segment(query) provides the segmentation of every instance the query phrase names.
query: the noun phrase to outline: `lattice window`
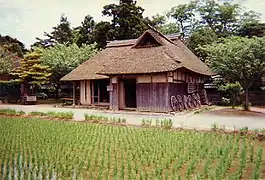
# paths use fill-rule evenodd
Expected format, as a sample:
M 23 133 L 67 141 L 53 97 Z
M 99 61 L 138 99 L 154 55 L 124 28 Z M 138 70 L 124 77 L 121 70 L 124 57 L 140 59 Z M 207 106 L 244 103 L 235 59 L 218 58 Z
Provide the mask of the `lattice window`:
M 198 84 L 194 83 L 188 83 L 188 90 L 187 88 L 188 93 L 193 93 L 198 91 Z

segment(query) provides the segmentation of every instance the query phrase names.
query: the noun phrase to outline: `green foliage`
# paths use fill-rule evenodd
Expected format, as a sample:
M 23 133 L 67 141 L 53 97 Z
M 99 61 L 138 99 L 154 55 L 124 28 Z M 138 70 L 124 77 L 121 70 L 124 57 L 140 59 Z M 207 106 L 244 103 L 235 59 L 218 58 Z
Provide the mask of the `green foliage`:
M 42 65 L 50 67 L 52 75 L 50 78 L 50 83 L 54 86 L 56 91 L 56 95 L 58 95 L 58 91 L 60 88 L 60 79 L 78 66 L 82 63 L 87 60 L 99 51 L 96 49 L 96 44 L 87 45 L 83 44 L 80 48 L 75 44 L 68 45 L 68 46 L 64 44 L 58 44 L 53 47 L 51 47 L 44 49 L 39 49 L 42 51 L 42 55 L 40 58 Z
M 15 76 L 14 80 L 25 84 L 39 85 L 48 83 L 49 82 L 49 78 L 51 75 L 49 67 L 41 65 L 41 59 L 40 61 L 41 52 L 37 50 L 34 51 L 29 53 L 25 55 L 25 58 L 21 60 L 20 65 L 20 67 L 19 67 L 12 72 L 11 74 Z
M 85 16 L 84 20 L 81 24 L 81 26 L 75 28 L 76 31 L 77 29 L 76 40 L 73 41 L 80 47 L 84 44 L 88 44 L 86 45 L 93 44 L 94 42 L 93 33 L 92 33 L 95 27 L 96 23 L 93 18 L 92 16 L 88 15 L 86 16 Z
M 231 100 L 232 104 L 232 108 L 234 108 L 236 104 L 237 99 L 238 101 L 239 95 L 241 95 L 243 93 L 243 89 L 239 82 L 235 82 L 237 83 L 227 83 L 223 85 L 222 84 L 219 88 L 220 91 L 224 92 L 228 95 Z
M 172 18 L 176 20 L 177 24 L 179 25 L 179 29 L 180 29 L 183 36 L 189 35 L 191 31 L 194 27 L 195 15 L 196 8 L 197 6 L 197 2 L 195 1 L 193 1 L 188 4 L 184 4 L 171 8 L 171 9 L 167 14 L 167 16 Z
M 57 76 L 57 74 L 61 74 L 59 75 L 62 76 L 68 73 L 82 63 L 87 60 L 96 53 L 97 53 L 96 45 L 95 44 L 89 45 L 83 45 L 79 48 L 76 44 L 72 44 L 68 46 L 67 46 L 63 44 L 57 44 L 56 46 L 47 48 L 46 49 L 42 49 L 42 55 L 40 59 L 43 65 L 48 66 L 52 69 L 53 75 Z
M 254 80 L 259 76 L 263 76 L 265 73 L 265 38 L 249 38 L 235 37 L 233 38 L 223 39 L 221 43 L 213 43 L 212 45 L 208 45 L 202 48 L 207 54 L 207 59 L 206 61 L 210 66 L 213 70 L 215 72 L 222 76 L 227 82 L 234 82 L 238 81 L 245 91 L 246 96 L 246 100 L 245 104 L 248 104 L 248 90 Z
M 70 120 L 68 119 L 73 119 L 74 115 L 74 113 L 72 112 L 56 112 L 50 111 L 48 112 L 47 112 L 46 116 L 50 117 L 51 118 L 65 119 Z
M 126 123 L 126 119 L 125 118 L 115 117 L 108 117 L 100 115 L 89 114 L 85 113 L 85 120 L 89 122 L 96 123 L 104 123 L 119 124 L 124 124 Z
M 0 109 L 0 115 L 6 115 L 10 116 L 19 115 L 23 115 L 26 113 L 23 111 L 17 111 L 13 109 Z
M 240 11 L 240 6 L 241 5 L 226 1 L 222 3 L 217 2 L 213 0 L 205 0 L 200 3 L 198 7 L 198 11 L 200 15 L 201 19 L 201 24 L 203 24 L 209 27 L 220 37 L 226 37 L 232 34 L 234 34 L 234 31 L 237 27 L 237 23 L 239 20 L 241 12 Z
M 32 112 L 30 112 L 29 115 L 40 116 L 46 116 L 47 114 L 42 112 L 34 111 Z
M 0 74 L 8 74 L 12 71 L 13 67 L 13 60 L 14 60 L 12 55 L 5 50 L 5 49 L 0 47 Z
M 107 44 L 107 41 L 113 39 L 110 35 L 109 32 L 111 29 L 111 24 L 108 22 L 100 21 L 102 22 L 97 23 L 94 29 L 93 34 L 94 41 L 97 43 L 97 47 L 100 48 L 105 48 Z
M 1 36 L 0 34 L 0 46 L 4 47 L 4 49 L 5 49 L 19 57 L 22 58 L 24 53 L 26 52 L 25 45 L 21 42 L 15 38 L 13 38 L 9 36 Z
M 48 38 L 46 39 L 35 38 L 38 40 L 33 46 L 38 46 L 47 47 L 55 45 L 59 43 L 60 44 L 66 44 L 68 45 L 73 43 L 73 35 L 72 30 L 70 26 L 70 23 L 65 15 L 63 14 L 60 18 L 60 22 L 57 26 L 52 28 L 53 30 L 50 34 L 45 32 L 44 35 Z
M 193 32 L 188 40 L 187 44 L 190 49 L 200 58 L 203 60 L 205 60 L 206 56 L 208 55 L 203 52 L 199 47 L 202 47 L 206 45 L 209 45 L 217 41 L 218 40 L 218 36 L 216 34 L 212 29 L 206 27 L 202 27 L 197 29 Z
M 111 27 L 112 27 L 108 34 L 111 35 L 112 39 L 118 40 L 129 39 L 138 38 L 144 31 L 147 28 L 144 22 L 143 14 L 144 10 L 144 9 L 136 5 L 136 3 L 121 3 L 117 5 L 115 4 L 110 4 L 103 7 L 104 10 L 102 12 L 104 16 L 112 17 L 112 22 Z

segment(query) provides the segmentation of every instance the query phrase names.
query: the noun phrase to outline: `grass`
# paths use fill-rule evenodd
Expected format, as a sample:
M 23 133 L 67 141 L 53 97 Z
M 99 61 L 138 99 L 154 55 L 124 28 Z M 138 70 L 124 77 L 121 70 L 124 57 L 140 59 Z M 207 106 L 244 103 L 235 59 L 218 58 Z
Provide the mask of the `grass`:
M 176 131 L 168 130 L 161 128 L 150 128 L 128 127 L 108 125 L 84 123 L 57 121 L 45 121 L 37 119 L 13 118 L 1 117 L 0 122 L 0 179 L 241 179 L 254 179 L 265 178 L 263 173 L 265 169 L 264 164 L 264 143 L 236 134 L 226 134 L 210 132 L 201 132 L 180 130 Z

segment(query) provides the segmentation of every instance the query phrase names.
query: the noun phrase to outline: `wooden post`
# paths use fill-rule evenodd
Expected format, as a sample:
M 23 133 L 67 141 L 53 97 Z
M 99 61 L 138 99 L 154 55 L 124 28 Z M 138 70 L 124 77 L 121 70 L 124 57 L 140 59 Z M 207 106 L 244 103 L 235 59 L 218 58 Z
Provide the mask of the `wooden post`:
M 73 82 L 73 105 L 75 105 L 75 82 Z

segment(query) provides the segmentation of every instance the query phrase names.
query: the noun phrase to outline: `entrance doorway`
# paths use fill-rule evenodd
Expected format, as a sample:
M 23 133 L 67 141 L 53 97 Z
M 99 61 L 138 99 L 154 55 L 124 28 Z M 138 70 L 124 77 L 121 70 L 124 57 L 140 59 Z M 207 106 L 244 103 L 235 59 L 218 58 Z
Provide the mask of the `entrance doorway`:
M 109 80 L 107 79 L 102 79 L 100 80 L 96 80 L 92 81 L 92 100 L 94 104 L 107 103 L 109 103 L 109 92 L 107 91 L 107 87 L 109 84 Z
M 128 108 L 136 108 L 137 104 L 136 106 L 136 79 L 125 79 L 124 82 L 124 91 L 125 103 L 125 107 Z

